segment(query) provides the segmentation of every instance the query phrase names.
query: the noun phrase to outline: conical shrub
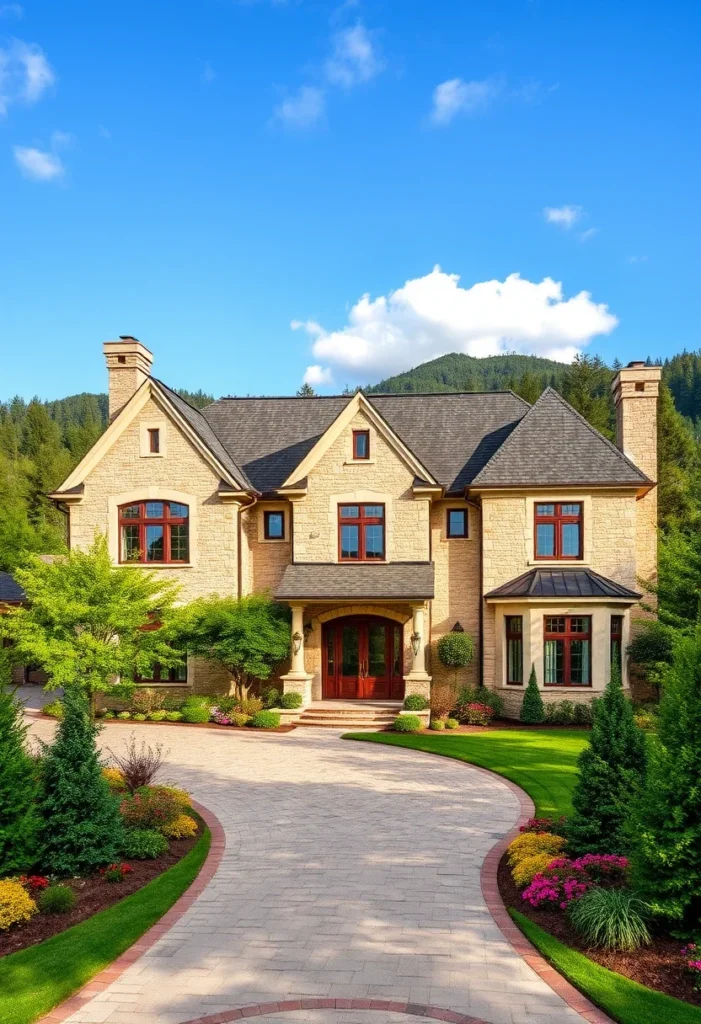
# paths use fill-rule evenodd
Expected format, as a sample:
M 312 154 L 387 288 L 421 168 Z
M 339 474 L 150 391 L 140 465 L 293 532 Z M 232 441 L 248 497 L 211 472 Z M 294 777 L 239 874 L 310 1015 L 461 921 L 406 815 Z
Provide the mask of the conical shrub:
M 4 661 L 0 665 L 0 878 L 7 875 L 26 872 L 34 863 L 39 822 L 36 809 L 37 784 L 36 777 L 36 767 L 25 746 L 27 728 L 23 722 L 23 709 L 9 688 L 9 666 Z
M 545 718 L 544 706 L 541 694 L 537 684 L 536 672 L 534 664 L 532 664 L 531 672 L 522 703 L 520 714 L 520 721 L 525 724 L 539 724 L 543 722 Z

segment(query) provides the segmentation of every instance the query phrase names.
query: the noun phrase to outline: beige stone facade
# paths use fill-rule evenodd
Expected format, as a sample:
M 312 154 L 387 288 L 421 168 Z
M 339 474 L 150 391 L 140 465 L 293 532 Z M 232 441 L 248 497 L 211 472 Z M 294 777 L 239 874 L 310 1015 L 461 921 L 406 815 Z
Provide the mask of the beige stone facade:
M 653 575 L 656 563 L 656 500 L 654 487 L 616 486 L 465 490 L 448 496 L 361 398 L 356 401 L 341 424 L 335 423 L 283 486 L 266 495 L 224 478 L 226 471 L 198 440 L 165 394 L 144 375 L 148 360 L 137 341 L 105 345 L 110 378 L 110 408 L 117 412 L 110 428 L 55 497 L 69 510 L 71 546 L 89 546 L 97 530 L 106 534 L 114 560 L 120 561 L 119 507 L 130 502 L 168 500 L 189 506 L 189 563 L 148 567 L 179 584 L 182 602 L 207 594 L 236 595 L 265 591 L 274 594 L 292 563 L 331 565 L 339 561 L 339 505 L 384 505 L 386 563 L 433 563 L 436 590 L 431 600 L 377 598 L 358 600 L 339 592 L 337 599 L 293 601 L 293 630 L 302 638 L 288 665 L 279 667 L 284 687 L 301 691 L 307 700 L 322 697 L 322 635 L 324 623 L 348 615 L 379 616 L 401 627 L 406 692 L 428 692 L 431 678 L 437 686 L 452 678 L 435 657 L 435 640 L 453 628 L 462 628 L 475 639 L 475 661 L 458 675 L 459 685 L 485 685 L 503 692 L 510 713 L 517 715 L 523 690 L 506 684 L 504 619 L 508 613 L 524 616 L 524 677 L 534 662 L 539 682 L 543 686 L 543 617 L 548 614 L 592 616 L 592 686 L 543 689 L 546 699 L 588 700 L 605 686 L 610 674 L 610 615 L 623 614 L 626 645 L 633 602 L 549 601 L 494 602 L 484 596 L 544 562 L 535 558 L 534 514 L 536 502 L 577 502 L 583 509 L 582 559 L 546 563 L 549 568 L 587 568 L 634 591 L 641 575 Z M 654 481 L 656 473 L 655 425 L 658 369 L 633 367 L 622 371 L 615 387 L 621 448 Z M 228 688 L 226 673 L 190 658 L 187 688 L 213 693 Z M 452 508 L 466 511 L 467 537 L 447 537 L 447 515 Z M 265 512 L 280 512 L 284 518 L 284 537 L 271 539 L 265 536 Z M 370 458 L 353 458 L 353 431 L 369 431 Z M 149 451 L 145 439 L 154 427 L 160 431 L 160 452 Z

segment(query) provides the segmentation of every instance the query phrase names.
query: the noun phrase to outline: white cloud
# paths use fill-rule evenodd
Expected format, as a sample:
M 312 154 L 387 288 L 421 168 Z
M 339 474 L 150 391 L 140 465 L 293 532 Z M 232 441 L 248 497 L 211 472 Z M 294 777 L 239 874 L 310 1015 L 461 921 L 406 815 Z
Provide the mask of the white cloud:
M 454 78 L 440 84 L 434 89 L 431 119 L 434 124 L 444 125 L 450 123 L 457 114 L 475 114 L 487 108 L 502 90 L 503 84 L 499 79 L 491 78 L 466 82 L 460 78 Z
M 330 332 L 314 321 L 293 321 L 292 327 L 305 329 L 311 338 L 316 373 L 330 372 L 330 364 L 348 379 L 373 381 L 453 351 L 480 357 L 511 352 L 529 353 L 568 362 L 596 335 L 610 333 L 619 322 L 606 305 L 594 303 L 586 290 L 565 300 L 561 283 L 545 277 L 539 284 L 521 278 L 519 274 L 509 275 L 504 281 L 492 280 L 461 288 L 459 276 L 446 274 L 437 265 L 429 275 L 407 281 L 400 289 L 373 300 L 367 293 L 351 308 L 347 325 Z
M 311 386 L 327 386 L 331 384 L 333 380 L 331 370 L 317 365 L 311 365 L 306 368 L 303 381 Z
M 383 70 L 384 64 L 370 35 L 362 24 L 359 23 L 338 33 L 333 38 L 333 51 L 325 66 L 326 76 L 330 83 L 348 88 L 370 80 Z
M 6 17 L 9 18 L 21 19 L 23 16 L 23 9 L 21 5 L 16 3 L 11 3 L 9 4 L 4 4 L 0 5 L 0 18 Z
M 34 103 L 55 81 L 55 75 L 42 50 L 34 44 L 29 44 L 14 38 L 6 48 L 0 48 L 0 114 L 4 114 L 10 105 L 17 102 Z
M 15 159 L 22 172 L 27 178 L 37 181 L 50 181 L 62 177 L 64 173 L 64 168 L 60 157 L 53 153 L 30 147 L 14 146 L 13 151 Z
M 325 96 L 323 90 L 310 86 L 302 86 L 297 93 L 285 98 L 274 110 L 274 118 L 291 128 L 309 128 L 323 121 L 325 114 Z
M 597 227 L 591 227 L 579 233 L 578 237 L 581 242 L 585 242 L 590 240 L 598 234 L 600 229 Z
M 582 207 L 577 205 L 564 205 L 561 207 L 548 207 L 544 208 L 543 213 L 546 222 L 558 225 L 564 229 L 569 230 L 580 220 L 583 214 Z

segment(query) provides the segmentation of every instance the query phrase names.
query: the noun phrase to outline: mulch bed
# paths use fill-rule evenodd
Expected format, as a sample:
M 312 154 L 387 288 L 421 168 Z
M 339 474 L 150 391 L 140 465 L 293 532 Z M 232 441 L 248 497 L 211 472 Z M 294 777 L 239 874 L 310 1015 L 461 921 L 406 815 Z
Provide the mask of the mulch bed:
M 77 895 L 77 902 L 72 911 L 61 914 L 37 913 L 30 921 L 12 926 L 9 930 L 0 932 L 0 958 L 41 942 L 83 921 L 141 888 L 179 861 L 195 846 L 205 827 L 198 820 L 198 831 L 195 836 L 180 840 L 170 840 L 169 850 L 158 858 L 150 860 L 127 860 L 133 870 L 119 883 L 108 883 L 99 873 L 90 877 L 62 880 L 61 884 L 69 885 Z
M 266 729 L 247 726 L 225 726 L 210 722 L 204 723 L 172 722 L 164 720 L 156 722 L 152 721 L 135 721 L 131 719 L 126 720 L 97 718 L 96 722 L 101 725 L 108 726 L 168 726 L 243 732 L 248 734 L 285 733 L 292 731 L 297 727 L 293 724 L 284 725 L 274 728 Z M 58 722 L 59 720 L 53 716 L 41 713 L 38 717 L 47 720 Z
M 602 966 L 648 987 L 701 1007 L 701 993 L 694 990 L 691 978 L 683 969 L 680 953 L 684 941 L 666 936 L 653 936 L 651 944 L 633 952 L 609 952 L 590 949 L 583 943 L 569 923 L 565 913 L 560 911 L 533 908 L 521 898 L 521 891 L 513 881 L 505 854 L 500 863 L 498 873 L 498 883 L 501 897 L 506 907 L 514 908 L 566 945 L 575 949 Z

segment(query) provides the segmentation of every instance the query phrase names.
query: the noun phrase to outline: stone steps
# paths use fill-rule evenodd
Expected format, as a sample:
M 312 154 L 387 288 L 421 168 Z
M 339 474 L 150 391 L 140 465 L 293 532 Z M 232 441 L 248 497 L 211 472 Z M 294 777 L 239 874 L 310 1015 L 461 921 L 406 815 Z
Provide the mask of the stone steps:
M 379 731 L 391 728 L 400 708 L 398 703 L 387 703 L 375 702 L 367 706 L 330 702 L 325 706 L 321 702 L 305 709 L 295 723 L 299 726 L 344 729 L 373 729 Z

